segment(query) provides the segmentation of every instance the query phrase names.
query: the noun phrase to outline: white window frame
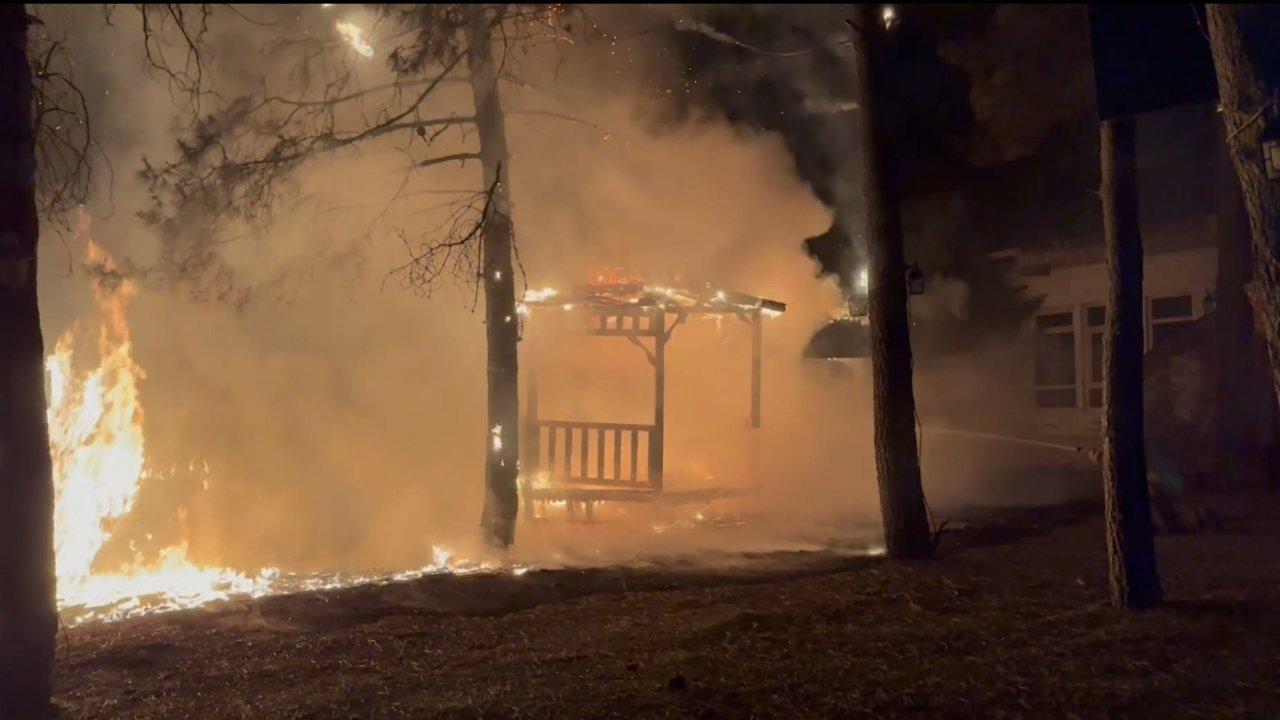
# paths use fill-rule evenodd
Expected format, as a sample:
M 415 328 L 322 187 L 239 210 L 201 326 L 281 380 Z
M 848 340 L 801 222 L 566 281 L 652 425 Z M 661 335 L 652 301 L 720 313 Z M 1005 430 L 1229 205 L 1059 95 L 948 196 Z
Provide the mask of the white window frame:
M 1188 291 L 1156 296 L 1144 296 L 1144 352 L 1150 352 L 1154 347 L 1154 330 L 1156 325 L 1171 324 L 1193 322 L 1198 318 L 1195 293 Z M 1183 316 L 1157 319 L 1153 318 L 1152 309 L 1153 301 L 1158 300 L 1172 299 L 1187 297 L 1190 305 L 1189 315 Z
M 1035 378 L 1035 358 L 1034 349 L 1032 354 L 1033 402 L 1038 411 L 1058 411 L 1081 407 L 1081 395 L 1080 388 L 1082 375 L 1080 361 L 1080 331 L 1081 315 L 1076 307 L 1061 306 L 1041 309 L 1032 319 L 1032 343 L 1036 342 L 1035 334 L 1060 334 L 1071 333 L 1073 337 L 1072 357 L 1074 365 L 1074 382 L 1069 385 L 1042 385 Z M 1057 407 L 1040 405 L 1036 396 L 1043 390 L 1065 390 L 1071 388 L 1075 397 L 1074 405 Z M 1072 323 L 1041 331 L 1038 320 L 1043 317 L 1054 315 L 1069 315 Z
M 1100 372 L 1100 377 L 1093 378 L 1092 355 L 1092 342 L 1094 334 L 1101 335 L 1105 347 L 1106 325 L 1110 310 L 1106 303 L 1088 303 L 1081 306 L 1080 315 L 1080 324 L 1082 329 L 1081 340 L 1081 353 L 1083 362 L 1081 406 L 1092 411 L 1101 411 L 1102 405 L 1095 407 L 1091 405 L 1089 394 L 1095 388 L 1105 393 L 1105 365 Z M 1089 326 L 1088 311 L 1094 308 L 1102 308 L 1104 312 L 1103 324 L 1099 326 Z

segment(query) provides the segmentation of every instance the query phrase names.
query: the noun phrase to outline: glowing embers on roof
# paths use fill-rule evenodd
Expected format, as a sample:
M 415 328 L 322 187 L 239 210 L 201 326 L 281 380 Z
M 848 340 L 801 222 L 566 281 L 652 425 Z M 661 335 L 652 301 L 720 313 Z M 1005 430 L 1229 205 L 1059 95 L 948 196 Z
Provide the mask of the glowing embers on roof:
M 781 302 L 730 290 L 717 288 L 708 283 L 698 290 L 684 286 L 651 283 L 615 268 L 593 274 L 592 282 L 578 286 L 567 293 L 548 288 L 527 291 L 518 309 L 521 314 L 527 314 L 530 307 L 559 307 L 565 310 L 583 309 L 598 313 L 617 313 L 621 310 L 656 308 L 692 314 L 741 314 L 759 311 L 766 317 L 777 317 L 785 311 L 786 305 Z
M 590 273 L 590 277 L 589 284 L 598 285 L 625 285 L 638 283 L 643 284 L 644 278 L 617 267 L 608 267 L 598 269 Z

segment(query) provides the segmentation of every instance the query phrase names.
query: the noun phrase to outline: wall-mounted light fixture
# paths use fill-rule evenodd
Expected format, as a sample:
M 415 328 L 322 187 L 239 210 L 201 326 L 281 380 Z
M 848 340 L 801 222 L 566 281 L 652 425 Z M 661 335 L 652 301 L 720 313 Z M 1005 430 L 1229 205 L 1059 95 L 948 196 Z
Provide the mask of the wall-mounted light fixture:
M 925 277 L 923 272 L 917 264 L 913 263 L 906 267 L 905 276 L 908 293 L 911 295 L 922 295 L 925 290 Z

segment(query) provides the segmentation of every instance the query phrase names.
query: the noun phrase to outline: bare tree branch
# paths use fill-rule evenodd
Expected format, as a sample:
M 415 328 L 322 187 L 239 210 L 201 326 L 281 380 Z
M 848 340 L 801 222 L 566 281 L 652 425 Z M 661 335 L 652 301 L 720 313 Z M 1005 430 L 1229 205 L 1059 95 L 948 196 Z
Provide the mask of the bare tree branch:
M 481 269 L 481 250 L 479 242 L 486 224 L 492 220 L 496 211 L 493 204 L 493 198 L 500 182 L 500 171 L 487 190 L 455 202 L 446 222 L 449 228 L 444 238 L 434 239 L 429 235 L 417 244 L 411 243 L 403 231 L 398 234 L 411 259 L 388 272 L 388 277 L 401 277 L 403 285 L 425 296 L 429 296 L 438 279 L 446 273 L 452 273 L 457 281 L 477 285 Z
M 407 172 L 455 162 L 462 164 L 480 157 L 476 151 L 437 152 L 437 141 L 452 127 L 465 139 L 475 121 L 474 110 L 449 115 L 440 111 L 441 87 L 466 80 L 464 61 L 470 51 L 463 28 L 472 10 L 461 5 L 378 5 L 379 24 L 393 27 L 376 42 L 395 42 L 385 57 L 394 79 L 362 87 L 355 53 L 335 37 L 278 34 L 267 45 L 273 61 L 264 64 L 256 89 L 229 100 L 207 91 L 198 96 L 211 111 L 194 103 L 187 108 L 193 116 L 172 160 L 160 164 L 144 163 L 142 174 L 156 202 L 146 218 L 168 230 L 175 260 L 210 277 L 222 277 L 197 247 L 213 252 L 212 235 L 203 232 L 230 212 L 252 221 L 267 222 L 285 194 L 295 188 L 298 170 L 316 157 L 396 139 L 396 148 L 408 156 Z M 474 269 L 479 261 L 482 228 L 493 213 L 492 189 L 457 192 L 458 198 L 446 205 L 443 223 L 414 241 L 401 232 L 400 239 L 410 251 L 410 260 L 390 273 L 425 295 L 442 276 L 452 275 L 458 282 L 475 283 Z M 503 49 L 545 41 L 563 45 L 572 42 L 563 10 L 544 5 L 486 9 L 494 39 Z M 211 85 L 204 58 L 194 57 L 173 75 L 177 87 L 206 89 Z M 163 13 L 179 43 L 188 37 L 197 48 L 202 24 L 192 22 L 195 12 Z M 420 193 L 406 191 L 410 178 L 406 173 L 365 234 L 382 221 L 392 204 Z M 514 114 L 557 118 L 594 127 L 589 121 L 548 110 L 529 110 Z M 519 82 L 508 69 L 498 68 L 498 81 Z M 197 222 L 203 231 L 193 235 L 189 228 Z M 163 57 L 156 64 L 170 67 Z
M 112 170 L 94 135 L 88 103 L 73 74 L 74 66 L 67 53 L 64 38 L 52 37 L 43 21 L 36 17 L 28 52 L 33 78 L 33 114 L 37 168 L 37 202 L 41 216 L 60 236 L 71 228 L 72 211 L 86 203 L 94 188 L 95 161 L 103 164 L 110 178 Z
M 150 72 L 166 80 L 171 99 L 176 107 L 190 111 L 194 117 L 200 112 L 202 100 L 213 92 L 207 84 L 205 62 L 202 51 L 206 43 L 213 6 L 206 4 L 138 4 L 144 54 Z M 176 50 L 180 57 L 171 57 L 171 51 Z M 110 9 L 106 19 L 110 22 Z M 234 11 L 243 18 L 244 14 Z
M 434 165 L 457 161 L 461 164 L 467 160 L 480 158 L 480 154 L 475 152 L 464 152 L 451 154 L 429 159 L 419 162 L 416 166 L 420 168 L 424 168 Z

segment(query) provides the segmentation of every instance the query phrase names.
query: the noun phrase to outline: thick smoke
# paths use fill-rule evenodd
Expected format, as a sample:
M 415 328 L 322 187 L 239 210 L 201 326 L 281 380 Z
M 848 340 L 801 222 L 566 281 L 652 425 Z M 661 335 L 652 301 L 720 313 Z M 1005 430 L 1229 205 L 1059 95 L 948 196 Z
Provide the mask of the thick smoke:
M 1008 163 L 1034 155 L 1049 134 L 1088 115 L 1088 74 L 1079 72 L 1079 51 L 1088 52 L 1087 41 L 1079 32 L 1062 32 L 1056 45 L 1038 49 L 1039 34 L 1017 32 L 1020 19 L 1034 29 L 1055 21 L 1077 31 L 1084 26 L 1069 8 L 1024 12 L 1015 9 L 954 11 L 936 7 L 898 7 L 881 63 L 887 78 L 884 102 L 889 157 L 894 164 L 902 200 L 908 259 L 933 276 L 965 278 L 975 286 L 973 301 L 978 309 L 964 330 L 975 339 L 988 332 L 1007 332 L 1033 308 L 981 256 L 1022 237 L 985 224 L 992 213 L 1006 213 L 1004 226 L 1043 221 L 1043 213 L 1028 221 L 1007 214 Z M 852 65 L 845 7 L 752 6 L 746 9 L 712 8 L 694 20 L 679 14 L 669 29 L 687 92 L 676 94 L 668 105 L 676 122 L 707 117 L 753 131 L 778 134 L 784 140 L 798 173 L 834 215 L 827 230 L 803 240 L 805 250 L 819 263 L 819 273 L 836 279 L 847 296 L 854 296 L 864 255 L 856 141 L 857 110 L 852 100 Z M 1049 71 L 1070 89 L 1053 103 L 1014 103 L 1005 98 Z M 1050 204 L 1037 197 L 1022 204 L 1040 211 Z
M 160 227 L 136 215 L 154 207 L 146 184 L 135 175 L 144 156 L 158 163 L 174 152 L 173 137 L 188 130 L 163 77 L 149 76 L 133 9 L 122 8 L 108 28 L 97 13 L 71 8 L 47 13 L 47 22 L 65 27 L 115 181 L 87 207 L 87 232 L 127 267 L 172 269 L 176 257 L 196 268 L 147 274 L 132 312 L 135 357 L 148 374 L 142 386 L 149 456 L 160 468 L 208 461 L 209 483 L 181 471 L 150 480 L 121 540 L 144 549 L 165 543 L 185 525 L 195 558 L 249 569 L 271 564 L 296 569 L 415 566 L 430 558 L 433 543 L 475 554 L 484 448 L 484 328 L 469 285 L 445 285 L 425 299 L 388 273 L 406 261 L 403 239 L 428 235 L 446 218 L 451 190 L 476 187 L 478 168 L 441 166 L 407 176 L 403 146 L 386 141 L 307 162 L 270 207 L 270 223 L 254 224 L 194 211 Z M 535 48 L 513 60 L 525 82 L 504 84 L 516 232 L 529 287 L 565 287 L 585 281 L 599 267 L 617 267 L 664 282 L 707 283 L 782 300 L 789 310 L 765 329 L 764 427 L 755 440 L 747 429 L 749 334 L 738 320 L 692 321 L 677 330 L 670 348 L 668 395 L 669 485 L 758 484 L 759 499 L 653 517 L 631 507 L 627 521 L 593 527 L 521 524 L 517 553 L 543 560 L 624 557 L 655 550 L 793 543 L 827 520 L 873 528 L 876 508 L 867 366 L 802 360 L 804 343 L 843 303 L 837 283 L 819 277 L 799 241 L 832 227 L 832 205 L 848 208 L 851 120 L 839 64 L 838 11 L 813 11 L 801 26 L 734 36 L 774 47 L 815 49 L 800 74 L 773 73 L 767 60 L 746 52 L 726 58 L 707 34 L 668 31 L 679 18 L 666 11 L 622 8 L 592 11 L 603 35 L 568 46 Z M 527 322 L 521 367 L 538 369 L 545 411 L 594 420 L 648 421 L 650 382 L 641 353 L 626 343 L 584 338 L 562 319 L 536 309 Z M 270 23 L 218 18 L 206 66 L 227 99 L 271 73 L 259 49 L 301 30 L 327 39 L 338 18 L 373 26 L 366 10 L 309 6 L 270 10 Z M 43 245 L 41 284 L 46 335 L 50 340 L 92 312 L 86 272 L 77 270 L 83 236 Z M 726 95 L 723 112 L 671 101 L 696 81 L 759 74 L 738 106 Z M 688 519 L 697 510 L 750 517 L 744 526 L 693 535 L 653 531 Z M 470 113 L 466 87 L 456 87 L 437 100 L 439 112 Z M 467 150 L 474 139 L 454 132 L 439 139 L 439 153 Z M 386 79 L 387 69 L 374 59 L 359 67 L 369 85 Z M 929 477 L 931 492 L 954 481 Z M 375 47 L 392 31 L 374 30 Z
M 836 6 L 799 8 L 754 6 L 748 9 L 723 7 L 706 10 L 703 18 L 678 12 L 666 30 L 676 53 L 678 78 L 664 78 L 659 82 L 678 83 L 686 90 L 671 97 L 658 121 L 677 122 L 703 121 L 726 122 L 749 131 L 776 134 L 784 141 L 797 173 L 834 216 L 829 228 L 803 241 L 805 250 L 818 262 L 820 274 L 835 278 L 847 296 L 853 293 L 859 258 L 866 255 L 859 234 L 861 208 L 857 156 L 857 109 L 853 97 L 853 78 L 849 52 L 849 26 L 844 23 L 845 9 Z

